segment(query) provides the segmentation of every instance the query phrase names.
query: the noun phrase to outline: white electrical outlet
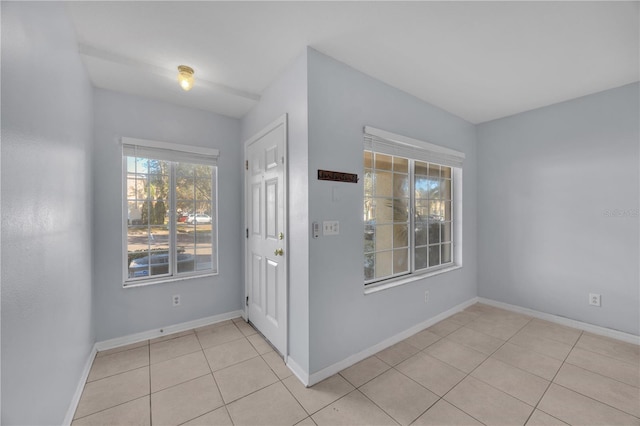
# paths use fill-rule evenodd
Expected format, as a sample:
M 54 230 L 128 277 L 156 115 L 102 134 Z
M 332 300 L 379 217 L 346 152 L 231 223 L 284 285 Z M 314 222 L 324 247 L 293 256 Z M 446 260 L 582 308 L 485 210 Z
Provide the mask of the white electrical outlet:
M 180 295 L 175 295 L 173 296 L 172 297 L 172 301 L 173 307 L 175 307 L 180 306 L 181 302 L 181 300 Z
M 427 303 L 428 303 L 429 297 L 429 291 L 425 291 L 424 298 L 424 302 Z
M 590 293 L 589 296 L 589 303 L 590 305 L 600 307 L 601 305 L 601 295 L 599 294 Z

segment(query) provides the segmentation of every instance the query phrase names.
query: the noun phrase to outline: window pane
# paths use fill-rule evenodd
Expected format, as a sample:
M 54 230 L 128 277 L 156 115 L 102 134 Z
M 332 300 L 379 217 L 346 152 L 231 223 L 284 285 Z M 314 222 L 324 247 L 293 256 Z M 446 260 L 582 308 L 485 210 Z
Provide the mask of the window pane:
M 416 199 L 428 199 L 429 189 L 430 185 L 429 184 L 430 180 L 428 178 L 416 176 L 415 179 L 415 195 Z
M 393 246 L 393 225 L 379 225 L 376 227 L 375 238 L 375 246 L 377 251 L 386 250 L 390 250 Z
M 170 165 L 167 161 L 152 159 L 148 159 L 148 169 L 147 173 L 157 175 L 168 175 L 170 172 Z
M 374 194 L 373 176 L 373 172 L 369 169 L 364 170 L 364 189 L 365 197 L 372 197 Z
M 167 223 L 167 206 L 169 194 L 169 180 L 170 164 L 165 161 L 133 157 L 126 157 L 127 171 L 126 176 L 127 210 L 127 275 L 129 279 L 166 275 L 170 273 L 171 253 L 169 230 Z
M 373 167 L 372 160 L 373 155 L 371 151 L 364 151 L 364 167 L 367 168 L 371 168 Z
M 423 269 L 427 267 L 427 253 L 428 248 L 427 247 L 424 247 L 420 248 L 416 248 L 415 251 L 414 261 L 416 270 Z
M 369 198 L 365 198 L 363 207 L 364 221 L 368 222 L 375 218 L 374 201 L 373 199 Z
M 128 255 L 127 259 L 128 267 L 128 278 L 134 278 L 146 277 L 169 274 L 169 257 L 168 228 L 166 227 L 143 225 L 134 225 L 128 227 L 127 237 L 128 247 Z
M 407 225 L 393 225 L 393 232 L 394 233 L 393 240 L 393 244 L 394 248 L 407 247 L 408 245 L 408 229 Z
M 365 280 L 370 280 L 374 278 L 375 262 L 375 254 L 366 254 L 364 260 L 364 272 Z
M 429 201 L 429 212 L 428 212 L 430 221 L 431 220 L 440 220 L 443 218 L 444 214 L 444 202 L 439 200 L 435 200 L 433 201 Z
M 152 216 L 151 223 L 155 225 L 164 225 L 168 223 L 167 210 L 167 205 L 164 200 L 161 198 L 154 203 L 152 203 L 153 208 L 152 212 Z
M 375 169 L 382 170 L 392 170 L 392 157 L 387 155 L 379 154 L 375 153 Z
M 195 190 L 196 200 L 205 202 L 210 205 L 211 201 L 212 193 L 212 180 L 210 176 L 208 179 L 197 179 L 195 182 Z M 210 213 L 210 211 L 203 211 L 206 213 Z
M 375 212 L 377 223 L 389 223 L 393 221 L 393 199 L 375 199 Z
M 177 205 L 186 216 L 185 220 L 179 224 L 177 239 L 178 267 L 177 274 L 204 270 L 215 269 L 213 243 L 215 217 L 213 217 L 214 208 L 212 200 L 213 170 L 212 166 L 184 163 L 179 163 L 177 167 L 176 180 L 176 192 L 179 198 Z
M 436 245 L 434 246 L 430 246 L 429 249 L 429 267 L 432 267 L 440 265 L 440 245 Z
M 150 224 L 150 220 L 153 214 L 152 207 L 152 203 L 148 199 L 144 201 L 143 201 L 141 205 L 141 217 L 140 224 L 144 225 L 148 225 Z
M 394 209 L 393 207 L 394 217 L 394 222 L 407 222 L 409 213 L 409 204 L 408 200 L 400 200 L 396 199 L 393 201 Z
M 439 243 L 440 241 L 440 222 L 431 220 L 429 222 L 428 243 L 430 244 Z
M 375 194 L 380 197 L 391 197 L 393 193 L 393 174 L 390 172 L 376 172 L 374 180 L 375 190 Z
M 452 248 L 451 244 L 442 244 L 441 249 L 441 263 L 443 264 L 452 262 L 451 261 L 451 248 Z
M 128 210 L 127 225 L 141 225 L 141 211 L 139 206 L 136 201 L 128 201 Z
M 136 171 L 136 161 L 135 157 L 131 157 L 127 156 L 126 159 L 126 163 L 127 173 L 135 173 Z
M 393 273 L 396 274 L 404 273 L 408 271 L 408 249 L 402 249 L 398 250 L 393 250 Z
M 137 175 L 134 173 L 128 173 L 127 175 L 126 190 L 128 199 L 146 198 L 146 188 L 142 184 L 145 182 L 141 179 L 139 183 L 138 182 Z M 142 185 L 141 187 L 137 186 L 140 184 Z
M 394 171 L 404 173 L 408 173 L 408 160 L 404 158 L 398 157 L 393 157 Z
M 441 198 L 441 192 L 440 183 L 439 179 L 434 179 L 432 178 L 428 180 L 428 195 L 429 199 L 436 199 Z
M 135 161 L 135 172 L 138 173 L 148 173 L 148 159 L 144 158 L 137 158 L 136 156 Z
M 435 164 L 429 163 L 429 166 L 428 175 L 432 177 L 440 177 L 440 166 Z
M 444 220 L 449 221 L 453 220 L 452 219 L 452 208 L 451 203 L 450 201 L 446 201 L 445 203 L 444 201 Z
M 422 220 L 418 221 L 416 217 L 415 228 L 415 246 L 422 246 L 427 244 L 427 239 L 428 223 L 426 220 Z
M 394 187 L 393 196 L 397 198 L 409 198 L 409 179 L 407 174 L 394 173 L 393 179 L 395 179 L 393 183 Z
M 184 249 L 184 253 L 191 254 L 195 259 L 195 270 L 202 270 L 212 268 L 212 236 L 213 228 L 212 219 L 210 215 L 206 213 L 197 213 L 191 219 L 192 223 L 190 228 L 187 230 L 187 234 L 191 237 L 182 248 Z M 201 212 L 206 212 L 208 207 L 210 210 L 210 204 L 205 205 L 198 203 L 196 211 Z M 187 272 L 190 270 L 186 269 L 182 271 L 177 272 Z
M 451 180 L 446 180 L 446 179 L 441 181 L 442 189 L 442 198 L 450 200 L 452 198 L 451 195 Z
M 430 202 L 426 201 L 417 200 L 416 203 L 415 209 L 416 219 L 418 221 L 427 220 L 429 213 L 429 203 Z
M 375 277 L 380 278 L 390 276 L 392 273 L 392 268 L 393 260 L 391 251 L 386 252 L 382 252 L 376 253 L 375 258 Z
M 442 223 L 441 224 L 441 240 L 444 242 L 450 242 L 451 240 L 451 222 L 444 222 Z
M 441 177 L 450 179 L 451 177 L 451 167 L 441 166 Z
M 428 163 L 423 162 L 419 161 L 415 161 L 414 166 L 416 176 L 417 175 L 425 175 L 425 177 L 428 173 Z
M 195 173 L 194 171 L 195 167 L 195 164 L 185 163 L 178 163 L 176 166 L 176 174 L 178 178 L 183 177 L 188 177 L 193 178 Z
M 365 224 L 364 235 L 364 253 L 372 253 L 375 249 L 375 226 L 370 224 Z

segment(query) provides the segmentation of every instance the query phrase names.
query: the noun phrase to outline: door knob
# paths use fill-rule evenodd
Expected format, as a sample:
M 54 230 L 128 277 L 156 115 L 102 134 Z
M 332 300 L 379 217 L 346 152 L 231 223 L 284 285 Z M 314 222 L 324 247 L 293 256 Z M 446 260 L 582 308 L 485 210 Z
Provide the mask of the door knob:
M 282 248 L 278 248 L 280 249 L 276 249 L 274 252 L 275 255 L 279 255 L 282 256 L 284 252 Z

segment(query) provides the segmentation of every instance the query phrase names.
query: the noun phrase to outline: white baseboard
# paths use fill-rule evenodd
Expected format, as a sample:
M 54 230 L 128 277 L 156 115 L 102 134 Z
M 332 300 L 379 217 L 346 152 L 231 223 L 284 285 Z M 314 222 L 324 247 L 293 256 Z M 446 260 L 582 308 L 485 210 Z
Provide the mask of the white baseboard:
M 348 357 L 336 363 L 310 375 L 303 371 L 297 371 L 290 367 L 296 376 L 307 386 L 311 386 L 371 356 L 382 350 L 387 348 L 411 336 L 416 333 L 425 329 L 463 310 L 477 302 L 479 298 L 475 297 L 474 298 L 455 306 L 427 320 L 415 325 L 364 350 Z M 303 378 L 307 378 L 306 382 Z
M 632 334 L 591 324 L 552 314 L 542 312 L 531 309 L 505 303 L 485 298 L 479 297 L 478 302 L 492 306 L 542 319 L 562 325 L 572 327 L 599 335 L 623 341 L 629 343 L 640 345 L 640 337 Z
M 88 378 L 91 368 L 94 359 L 97 353 L 97 349 L 95 343 L 90 353 L 86 360 L 84 368 L 75 392 L 73 396 L 62 425 L 66 426 L 72 425 L 71 424 L 84 389 L 84 386 Z
M 98 351 L 102 351 L 142 341 L 159 337 L 208 325 L 234 318 L 241 317 L 244 315 L 244 311 L 238 310 L 190 321 L 155 329 L 103 341 L 97 342 L 96 347 Z
M 243 310 L 235 311 L 177 324 L 158 329 L 151 330 L 95 343 L 88 357 L 81 377 L 65 417 L 64 426 L 70 425 L 72 421 L 79 402 L 93 362 L 98 351 L 101 351 L 118 347 L 183 331 L 212 324 L 245 315 Z
M 307 372 L 294 360 L 288 355 L 286 365 L 294 374 L 306 387 L 310 387 L 309 380 L 309 376 Z

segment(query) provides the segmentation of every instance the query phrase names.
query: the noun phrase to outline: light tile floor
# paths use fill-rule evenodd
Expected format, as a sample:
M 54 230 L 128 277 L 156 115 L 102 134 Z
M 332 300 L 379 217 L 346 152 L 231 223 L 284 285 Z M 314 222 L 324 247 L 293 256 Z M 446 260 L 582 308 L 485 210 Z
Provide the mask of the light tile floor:
M 240 318 L 202 328 L 97 353 L 72 425 L 296 425 L 525 425 L 640 425 L 640 352 L 638 346 L 599 336 L 481 304 L 477 304 L 309 388 L 305 388 L 284 364 L 281 358 L 254 329 Z

